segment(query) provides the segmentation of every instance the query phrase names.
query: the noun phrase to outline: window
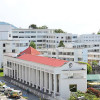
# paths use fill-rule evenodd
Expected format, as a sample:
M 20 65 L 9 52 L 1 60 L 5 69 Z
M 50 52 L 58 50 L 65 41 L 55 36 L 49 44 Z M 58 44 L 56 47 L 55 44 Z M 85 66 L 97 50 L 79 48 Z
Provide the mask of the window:
M 5 43 L 4 42 L 3 47 L 5 47 Z
M 23 31 L 19 31 L 19 33 L 25 33 Z
M 77 36 L 73 36 L 73 38 L 77 38 Z
M 37 42 L 42 42 L 42 40 L 37 40 Z
M 36 31 L 31 31 L 31 33 L 36 33 Z
M 56 53 L 54 52 L 52 52 L 52 55 L 56 55 Z
M 30 33 L 30 31 L 25 31 L 25 33 Z
M 77 92 L 77 84 L 70 84 L 69 87 L 70 91 L 73 92 Z
M 12 53 L 15 53 L 15 49 L 14 50 L 13 48 Z
M 13 38 L 18 38 L 18 36 L 13 36 Z
M 24 38 L 24 36 L 19 36 L 19 38 Z
M 11 34 L 9 34 L 9 37 L 11 37 Z
M 36 36 L 31 36 L 31 38 L 36 38 Z
M 4 49 L 3 52 L 4 53 L 7 51 Z

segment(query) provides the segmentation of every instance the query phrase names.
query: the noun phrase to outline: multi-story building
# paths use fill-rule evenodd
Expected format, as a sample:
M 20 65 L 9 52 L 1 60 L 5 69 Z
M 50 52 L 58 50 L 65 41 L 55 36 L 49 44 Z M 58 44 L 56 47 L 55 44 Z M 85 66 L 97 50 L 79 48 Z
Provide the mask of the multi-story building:
M 28 40 L 30 42 L 31 41 L 35 42 L 37 49 L 42 48 L 57 48 L 59 44 L 60 41 L 63 41 L 64 43 L 68 43 L 77 41 L 77 35 L 76 34 L 66 33 L 55 33 L 53 29 L 13 29 L 12 32 L 12 36 L 13 40 L 19 39 L 24 40 Z
M 75 92 L 78 90 L 85 92 L 87 88 L 87 67 L 85 64 L 81 64 L 70 61 L 62 60 L 58 59 L 39 56 L 40 53 L 33 50 L 29 46 L 29 48 L 23 51 L 19 56 L 13 57 L 6 55 L 4 57 L 4 62 L 3 60 L 4 68 L 4 75 L 12 81 L 10 82 L 12 82 L 20 87 L 24 88 L 22 89 L 27 89 L 31 92 L 42 97 L 47 98 L 51 100 L 54 100 L 51 98 L 56 98 L 56 100 L 62 100 L 61 98 L 65 99 L 63 100 L 68 100 L 68 97 L 69 99 L 71 93 Z M 28 52 L 31 51 L 33 52 Z
M 98 59 L 99 61 L 98 57 L 100 56 L 96 56 L 93 58 L 87 57 L 91 54 L 96 54 L 96 55 L 100 53 L 100 43 L 98 42 L 93 42 L 95 43 L 91 42 L 93 43 L 69 43 L 65 44 L 65 47 L 54 48 L 42 49 L 38 49 L 38 51 L 40 51 L 44 56 L 60 59 L 64 59 L 65 60 L 79 62 L 77 61 L 86 62 L 90 62 L 90 59 L 95 59 L 93 60 Z M 100 64 L 98 60 L 98 65 L 100 65 Z
M 0 67 L 2 67 L 3 55 L 3 54 L 8 53 L 19 53 L 28 47 L 28 45 L 29 45 L 27 40 L 22 40 L 24 41 L 18 40 L 12 40 L 12 29 L 16 28 L 16 27 L 10 24 L 4 22 L 0 22 Z
M 45 56 L 53 58 L 62 59 L 64 60 L 78 62 L 79 61 L 84 62 L 88 62 L 88 55 L 87 57 L 88 53 L 87 49 L 83 49 L 73 48 L 66 48 L 60 47 L 58 48 L 54 49 L 56 48 L 52 49 L 53 48 L 47 49 L 38 49 L 38 51 L 39 51 Z
M 100 42 L 100 35 L 98 34 L 93 34 L 95 33 L 91 34 L 84 34 L 79 36 L 78 39 L 79 44 L 81 41 L 81 43 L 86 42 Z

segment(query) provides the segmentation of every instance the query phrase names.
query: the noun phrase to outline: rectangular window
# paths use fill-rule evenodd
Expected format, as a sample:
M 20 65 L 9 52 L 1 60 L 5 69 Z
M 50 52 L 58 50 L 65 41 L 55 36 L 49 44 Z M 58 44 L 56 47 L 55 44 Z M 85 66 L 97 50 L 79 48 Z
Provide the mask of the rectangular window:
M 3 47 L 5 47 L 5 43 L 4 42 Z
M 24 31 L 19 31 L 19 33 L 24 33 Z
M 7 51 L 4 49 L 3 52 L 4 53 Z
M 14 50 L 13 48 L 12 53 L 15 53 L 15 49 Z
M 30 31 L 25 31 L 25 33 L 30 33 Z
M 70 84 L 69 87 L 70 91 L 73 92 L 77 92 L 77 84 Z
M 11 34 L 9 34 L 9 37 L 11 37 Z
M 31 38 L 36 38 L 36 36 L 31 36 Z
M 36 31 L 31 31 L 31 33 L 36 33 Z
M 18 38 L 18 36 L 13 36 L 13 38 Z

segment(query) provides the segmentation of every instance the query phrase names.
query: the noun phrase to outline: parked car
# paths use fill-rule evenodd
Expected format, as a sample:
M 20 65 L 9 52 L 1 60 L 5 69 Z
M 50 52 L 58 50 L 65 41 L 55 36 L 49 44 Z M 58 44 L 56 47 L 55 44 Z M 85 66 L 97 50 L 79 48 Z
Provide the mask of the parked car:
M 8 93 L 8 97 L 16 98 L 20 98 L 21 95 L 22 97 L 22 92 L 19 90 L 14 90 Z
M 6 88 L 4 92 L 5 95 L 9 95 L 7 94 L 15 89 L 8 87 L 10 88 Z
M 3 92 L 4 92 L 6 88 L 10 88 L 8 86 L 4 85 L 2 86 L 0 86 L 0 91 Z

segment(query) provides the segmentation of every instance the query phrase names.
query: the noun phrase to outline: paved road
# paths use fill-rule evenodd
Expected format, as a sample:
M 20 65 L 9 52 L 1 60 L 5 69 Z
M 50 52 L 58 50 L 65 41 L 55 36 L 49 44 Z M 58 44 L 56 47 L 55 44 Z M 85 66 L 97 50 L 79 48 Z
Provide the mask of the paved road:
M 28 99 L 26 100 L 40 100 L 38 97 L 31 93 L 27 93 L 27 91 L 20 88 L 6 81 L 6 85 L 17 90 L 21 90 L 22 92 L 24 97 L 28 97 Z M 0 80 L 4 80 L 4 79 L 0 77 Z M 14 98 L 13 100 L 15 100 Z M 22 100 L 21 98 L 20 100 Z M 10 100 L 10 99 L 9 98 L 9 100 Z

